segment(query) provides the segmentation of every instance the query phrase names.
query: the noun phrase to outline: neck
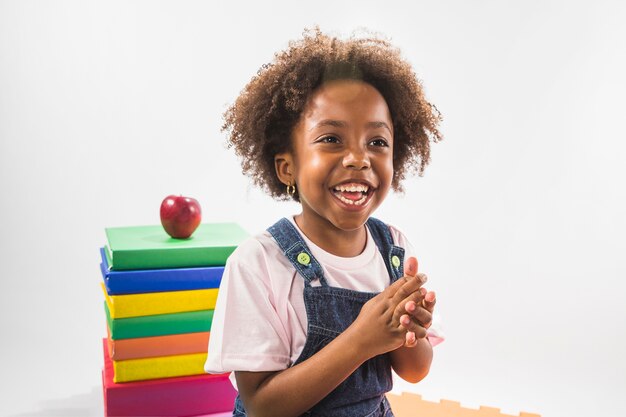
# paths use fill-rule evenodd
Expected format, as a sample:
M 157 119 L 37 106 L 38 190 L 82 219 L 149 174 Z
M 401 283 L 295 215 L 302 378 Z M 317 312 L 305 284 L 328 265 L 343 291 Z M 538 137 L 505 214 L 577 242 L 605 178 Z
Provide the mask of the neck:
M 306 237 L 322 249 L 334 255 L 342 257 L 353 257 L 362 253 L 365 248 L 367 237 L 367 233 L 364 224 L 354 230 L 343 230 L 335 226 L 327 220 L 317 221 L 302 213 L 294 217 L 296 223 Z

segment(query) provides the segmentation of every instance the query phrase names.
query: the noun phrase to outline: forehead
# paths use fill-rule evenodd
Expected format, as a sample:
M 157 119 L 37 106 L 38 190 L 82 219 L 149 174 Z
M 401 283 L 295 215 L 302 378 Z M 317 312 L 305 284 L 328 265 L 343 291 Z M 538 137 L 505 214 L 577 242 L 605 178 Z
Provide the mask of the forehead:
M 338 80 L 325 83 L 315 91 L 309 99 L 303 113 L 303 120 L 304 124 L 315 123 L 323 119 L 330 119 L 351 122 L 384 122 L 391 126 L 391 116 L 386 101 L 380 92 L 370 84 L 355 80 Z

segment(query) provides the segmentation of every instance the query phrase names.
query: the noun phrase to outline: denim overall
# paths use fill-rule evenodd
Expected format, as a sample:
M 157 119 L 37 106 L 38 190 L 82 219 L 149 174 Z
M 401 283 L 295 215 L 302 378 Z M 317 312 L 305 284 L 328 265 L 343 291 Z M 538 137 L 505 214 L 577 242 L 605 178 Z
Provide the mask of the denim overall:
M 304 300 L 308 323 L 307 330 L 307 337 L 302 353 L 293 365 L 304 361 L 320 350 L 351 325 L 358 315 L 363 304 L 378 294 L 328 286 L 319 262 L 313 256 L 297 230 L 289 220 L 283 218 L 268 229 L 284 253 L 305 281 Z M 372 358 L 365 362 L 329 394 L 302 416 L 347 417 L 394 417 L 384 394 L 392 389 L 391 365 L 389 355 L 385 354 Z M 371 218 L 366 223 L 378 249 L 383 258 L 392 283 L 403 275 L 404 249 L 394 245 L 389 228 L 379 220 Z M 233 416 L 242 417 L 247 416 L 241 400 L 237 395 Z M 311 287 L 311 282 L 319 278 L 320 286 Z

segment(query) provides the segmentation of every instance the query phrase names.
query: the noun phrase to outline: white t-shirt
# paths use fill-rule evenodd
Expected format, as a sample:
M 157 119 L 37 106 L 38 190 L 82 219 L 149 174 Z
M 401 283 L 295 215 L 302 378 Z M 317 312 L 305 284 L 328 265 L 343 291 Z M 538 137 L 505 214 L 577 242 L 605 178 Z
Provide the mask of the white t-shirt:
M 301 354 L 307 335 L 307 317 L 303 299 L 304 279 L 291 264 L 269 232 L 265 232 L 246 240 L 232 253 L 227 262 L 220 286 L 212 323 L 205 371 L 209 373 L 221 373 L 235 371 L 279 371 L 290 367 Z M 309 248 L 312 254 L 320 262 L 328 285 L 365 292 L 381 292 L 390 284 L 390 278 L 383 259 L 368 229 L 366 246 L 363 252 L 356 257 L 344 258 L 328 253 L 309 240 L 300 230 L 292 218 L 290 218 Z M 394 244 L 405 249 L 405 260 L 414 253 L 413 248 L 401 232 L 390 226 Z M 429 330 L 429 338 L 433 346 L 444 339 L 434 323 Z M 311 285 L 320 285 L 316 279 Z M 234 375 L 230 378 L 234 386 Z

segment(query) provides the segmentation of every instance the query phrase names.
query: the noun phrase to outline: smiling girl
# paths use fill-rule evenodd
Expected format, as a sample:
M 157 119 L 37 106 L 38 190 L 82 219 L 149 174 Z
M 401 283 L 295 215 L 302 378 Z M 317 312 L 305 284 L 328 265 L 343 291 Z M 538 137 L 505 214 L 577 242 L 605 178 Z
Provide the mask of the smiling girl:
M 243 243 L 229 258 L 223 276 L 212 325 L 206 370 L 212 373 L 233 372 L 239 394 L 235 402 L 234 416 L 393 416 L 384 394 L 392 388 L 392 369 L 404 380 L 417 383 L 427 375 L 432 359 L 432 346 L 442 339 L 431 325 L 436 295 L 423 287 L 427 276 L 418 272 L 412 248 L 400 230 L 371 217 L 391 189 L 401 190 L 401 181 L 410 170 L 422 172 L 429 160 L 430 140 L 440 140 L 438 111 L 425 100 L 421 86 L 409 64 L 387 42 L 377 39 L 337 39 L 315 31 L 306 33 L 301 41 L 290 43 L 288 50 L 276 55 L 273 63 L 263 66 L 226 113 L 224 128 L 230 132 L 230 144 L 242 159 L 243 172 L 276 199 L 294 199 L 302 205 L 300 214 L 280 220 L 265 232 Z

